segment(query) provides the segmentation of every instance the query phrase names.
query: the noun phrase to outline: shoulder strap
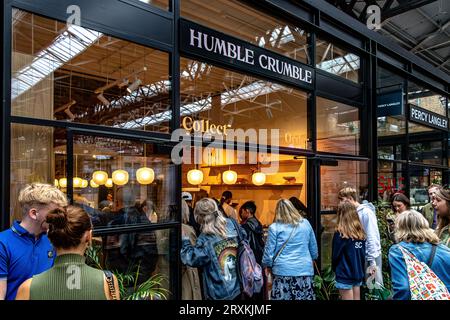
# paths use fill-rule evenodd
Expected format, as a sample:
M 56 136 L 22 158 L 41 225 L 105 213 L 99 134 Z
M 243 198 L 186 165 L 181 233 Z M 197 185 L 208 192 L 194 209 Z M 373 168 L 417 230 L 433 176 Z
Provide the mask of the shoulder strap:
M 115 291 L 114 280 L 113 275 L 111 271 L 105 270 L 104 271 L 104 272 L 109 289 L 111 296 L 113 300 L 117 300 L 116 289 Z
M 292 230 L 289 237 L 288 238 L 284 243 L 277 253 L 276 254 L 273 259 L 272 263 L 274 263 L 285 247 L 292 236 L 293 232 L 294 232 L 298 225 L 297 223 L 294 228 Z
M 431 269 L 432 263 L 433 263 L 437 248 L 437 245 L 436 244 L 432 244 L 432 248 L 429 260 L 428 260 L 427 264 Z
M 243 239 L 242 234 L 240 230 L 239 226 L 236 220 L 232 218 L 227 218 L 231 220 L 235 228 L 237 233 L 238 240 L 239 244 Z

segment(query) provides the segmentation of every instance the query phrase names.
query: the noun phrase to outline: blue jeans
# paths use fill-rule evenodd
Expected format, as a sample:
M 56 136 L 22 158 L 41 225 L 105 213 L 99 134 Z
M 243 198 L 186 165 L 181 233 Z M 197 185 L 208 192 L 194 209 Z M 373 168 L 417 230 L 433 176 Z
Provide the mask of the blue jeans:
M 353 284 L 347 284 L 341 283 L 336 281 L 335 287 L 338 289 L 345 290 L 351 290 L 353 287 L 360 286 L 358 287 L 362 286 L 363 282 L 362 281 L 351 283 Z

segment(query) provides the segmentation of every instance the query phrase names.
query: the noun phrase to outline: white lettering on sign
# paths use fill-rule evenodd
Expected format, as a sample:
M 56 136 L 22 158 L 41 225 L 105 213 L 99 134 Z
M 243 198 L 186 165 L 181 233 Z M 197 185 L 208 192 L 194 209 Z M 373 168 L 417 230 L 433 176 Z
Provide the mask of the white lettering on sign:
M 251 49 L 218 38 L 190 28 L 190 46 L 210 52 L 251 65 L 255 65 L 255 52 Z M 265 70 L 300 81 L 312 84 L 312 71 L 303 69 L 303 68 L 285 61 L 278 59 L 266 54 L 262 54 L 256 59 L 258 66 Z
M 413 107 L 411 107 L 411 117 L 416 120 L 418 120 L 422 122 L 430 124 L 430 125 L 439 127 L 444 129 L 448 129 L 448 120 L 438 116 L 417 109 Z

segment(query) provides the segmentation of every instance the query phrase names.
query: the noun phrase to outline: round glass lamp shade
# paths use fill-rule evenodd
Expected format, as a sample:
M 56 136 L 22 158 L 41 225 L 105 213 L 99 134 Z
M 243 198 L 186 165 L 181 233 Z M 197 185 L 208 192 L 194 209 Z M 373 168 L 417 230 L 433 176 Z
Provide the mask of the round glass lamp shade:
M 141 184 L 149 184 L 153 182 L 155 177 L 155 174 L 153 169 L 146 167 L 142 167 L 136 171 L 136 177 L 137 181 Z
M 87 180 L 83 179 L 82 178 L 81 188 L 85 188 L 88 187 L 89 184 Z
M 264 185 L 264 184 L 266 180 L 266 175 L 264 173 L 260 172 L 257 172 L 252 175 L 252 181 L 254 185 L 259 186 Z
M 62 178 L 60 179 L 59 180 L 59 186 L 62 188 L 66 188 L 67 186 L 67 178 Z
M 125 185 L 129 180 L 129 175 L 127 171 L 123 170 L 115 170 L 112 174 L 112 181 L 117 185 Z
M 97 184 L 92 180 L 91 179 L 89 183 L 92 188 L 97 188 L 100 186 Z
M 113 187 L 113 180 L 110 178 L 108 178 L 105 184 L 105 186 L 109 188 Z
M 203 173 L 202 171 L 197 169 L 193 169 L 193 170 L 188 171 L 187 175 L 187 179 L 190 184 L 196 185 L 200 184 L 203 180 Z
M 226 184 L 235 184 L 237 180 L 237 174 L 235 171 L 231 170 L 226 170 L 228 171 L 223 172 L 222 177 L 223 182 Z
M 108 174 L 104 171 L 95 171 L 94 173 L 93 171 L 92 180 L 98 185 L 103 185 L 107 182 L 108 178 Z
M 81 188 L 82 186 L 82 179 L 78 177 L 74 177 L 73 180 L 73 187 L 76 188 Z
M 55 187 L 59 187 L 59 180 L 58 179 L 54 179 L 54 185 Z

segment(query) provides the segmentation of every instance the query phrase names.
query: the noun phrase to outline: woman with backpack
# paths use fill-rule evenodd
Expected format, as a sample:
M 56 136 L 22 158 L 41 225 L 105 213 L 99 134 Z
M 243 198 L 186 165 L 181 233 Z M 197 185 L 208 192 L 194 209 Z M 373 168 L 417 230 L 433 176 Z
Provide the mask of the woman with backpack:
M 269 226 L 268 235 L 262 261 L 262 264 L 265 269 L 266 275 L 269 279 L 273 276 L 273 280 L 270 298 L 273 300 L 315 300 L 315 296 L 313 288 L 313 277 L 314 273 L 313 262 L 318 256 L 318 249 L 314 233 L 310 224 L 298 211 L 288 199 L 280 199 L 276 206 L 274 223 Z
M 412 210 L 402 212 L 397 218 L 395 222 L 396 228 L 395 233 L 395 237 L 398 243 L 392 246 L 389 251 L 389 262 L 391 269 L 391 276 L 393 291 L 393 299 L 400 300 L 448 299 L 448 289 L 450 289 L 450 249 L 439 243 L 439 238 L 429 226 L 427 220 L 419 212 Z M 431 284 L 434 288 L 435 293 L 433 293 L 426 288 Z M 430 273 L 430 269 L 434 272 L 435 276 Z M 424 280 L 429 280 L 426 286 Z
M 241 296 L 241 289 L 237 271 L 237 254 L 238 244 L 237 237 L 238 235 L 234 224 L 229 217 L 227 219 L 219 209 L 215 200 L 208 198 L 203 198 L 197 202 L 194 211 L 195 220 L 201 225 L 201 233 L 197 239 L 195 245 L 192 244 L 188 234 L 183 233 L 182 237 L 181 260 L 184 265 L 196 268 L 202 268 L 202 275 L 204 287 L 204 297 L 209 300 L 239 300 Z

